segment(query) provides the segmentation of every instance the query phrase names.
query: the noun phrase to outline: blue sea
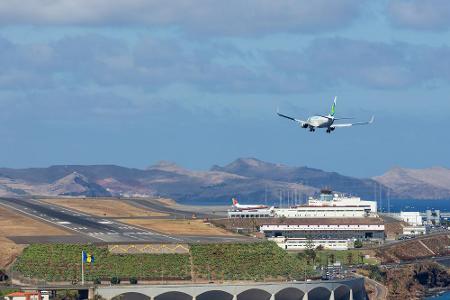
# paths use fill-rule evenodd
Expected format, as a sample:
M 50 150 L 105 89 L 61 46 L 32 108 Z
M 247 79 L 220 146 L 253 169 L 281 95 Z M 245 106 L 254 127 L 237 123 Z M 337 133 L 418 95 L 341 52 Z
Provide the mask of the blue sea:
M 435 296 L 428 297 L 425 299 L 434 300 L 450 300 L 450 291 L 449 291 L 447 292 L 446 292 L 442 294 Z
M 442 212 L 450 212 L 450 200 L 395 200 L 391 199 L 390 202 L 390 212 L 411 211 L 424 211 L 428 209 L 436 210 L 440 210 Z M 380 203 L 379 201 L 379 208 L 382 208 L 383 213 L 388 211 L 387 200 L 384 200 Z

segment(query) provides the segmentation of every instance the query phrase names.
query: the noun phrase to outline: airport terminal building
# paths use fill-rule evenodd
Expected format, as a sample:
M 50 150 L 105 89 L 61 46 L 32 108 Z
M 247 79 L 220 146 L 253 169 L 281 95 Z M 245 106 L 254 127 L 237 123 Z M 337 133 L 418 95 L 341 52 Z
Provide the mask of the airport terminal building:
M 377 217 L 377 202 L 362 200 L 358 197 L 350 196 L 346 196 L 342 194 L 334 193 L 329 190 L 322 190 L 320 196 L 317 198 L 310 197 L 307 204 L 291 206 L 285 208 L 279 207 L 266 207 L 258 209 L 241 209 L 234 207 L 228 211 L 228 218 L 356 218 Z
M 305 238 L 312 237 L 315 239 L 338 239 L 342 240 L 355 239 L 365 240 L 380 239 L 384 239 L 384 224 L 381 220 L 370 218 L 355 220 L 351 222 L 347 219 L 334 219 L 330 220 L 322 219 L 306 219 L 300 220 L 295 224 L 280 224 L 264 225 L 260 226 L 260 231 L 267 238 L 277 237 L 294 238 Z
M 314 248 L 320 247 L 319 246 L 324 248 L 322 249 L 331 250 L 347 250 L 353 247 L 353 241 L 345 239 L 319 239 L 293 238 L 277 237 L 272 238 L 268 239 L 275 242 L 279 245 L 278 246 L 286 250 L 291 251 L 299 251 L 307 249 L 311 243 Z

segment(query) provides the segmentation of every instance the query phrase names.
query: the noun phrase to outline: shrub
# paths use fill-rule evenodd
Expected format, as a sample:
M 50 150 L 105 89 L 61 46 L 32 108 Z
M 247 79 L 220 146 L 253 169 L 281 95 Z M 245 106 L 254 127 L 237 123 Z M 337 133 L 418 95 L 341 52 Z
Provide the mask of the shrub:
M 129 280 L 130 284 L 137 284 L 138 283 L 138 279 L 135 277 L 131 277 Z
M 382 271 L 378 266 L 373 265 L 369 265 L 368 268 L 369 274 L 369 278 L 370 278 L 379 282 L 384 282 L 386 278 L 386 272 Z
M 120 278 L 116 277 L 112 277 L 110 281 L 112 285 L 113 284 L 120 284 L 121 281 Z
M 356 240 L 354 243 L 354 248 L 362 248 L 363 244 L 361 240 Z

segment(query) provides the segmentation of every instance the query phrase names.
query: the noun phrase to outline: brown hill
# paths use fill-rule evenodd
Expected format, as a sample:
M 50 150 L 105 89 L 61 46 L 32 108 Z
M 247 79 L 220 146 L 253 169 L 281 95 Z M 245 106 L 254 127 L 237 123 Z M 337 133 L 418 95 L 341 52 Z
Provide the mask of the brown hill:
M 403 199 L 450 199 L 450 169 L 441 167 L 437 167 L 422 169 L 414 169 L 398 168 L 398 167 L 390 170 L 381 176 L 372 178 L 392 190 L 392 197 Z

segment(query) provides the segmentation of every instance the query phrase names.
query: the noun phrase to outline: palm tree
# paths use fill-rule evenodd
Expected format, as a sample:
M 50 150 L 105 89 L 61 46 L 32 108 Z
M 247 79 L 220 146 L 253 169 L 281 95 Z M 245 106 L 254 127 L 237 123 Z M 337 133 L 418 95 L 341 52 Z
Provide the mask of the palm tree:
M 347 257 L 347 261 L 348 265 L 351 265 L 353 260 L 353 254 L 352 252 L 348 252 Z
M 335 261 L 335 256 L 332 252 L 332 254 L 330 254 L 330 264 L 334 265 Z

